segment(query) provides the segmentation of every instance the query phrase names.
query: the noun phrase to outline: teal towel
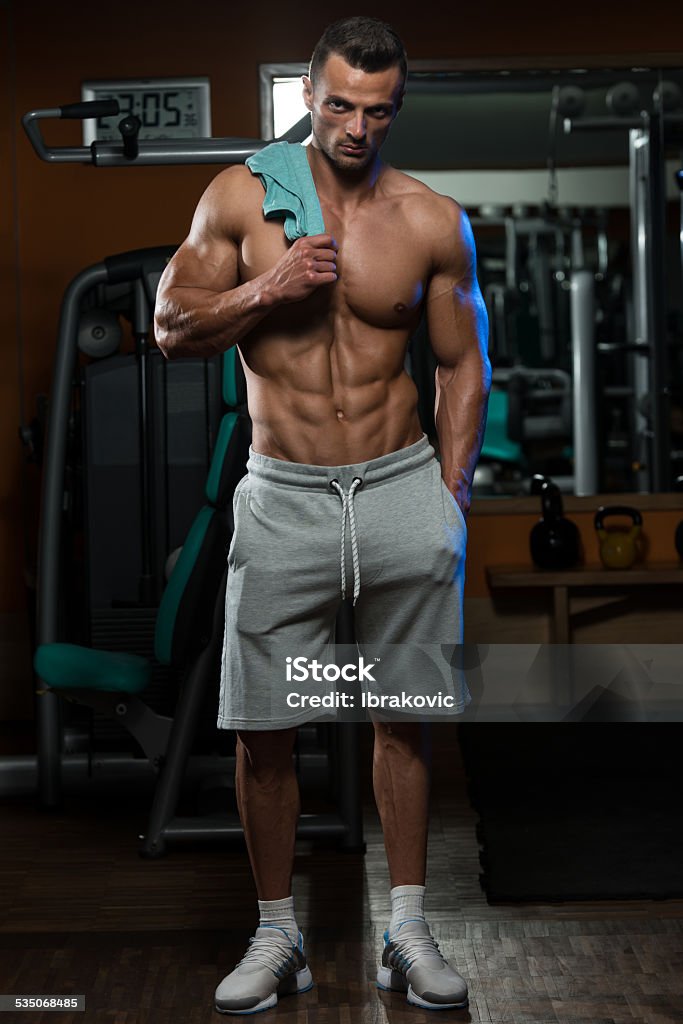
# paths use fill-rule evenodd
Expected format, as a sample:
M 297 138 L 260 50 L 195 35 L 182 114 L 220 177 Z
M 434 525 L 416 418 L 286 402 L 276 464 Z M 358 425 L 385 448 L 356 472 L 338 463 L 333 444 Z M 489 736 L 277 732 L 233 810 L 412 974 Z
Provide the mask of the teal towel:
M 324 221 L 304 145 L 278 142 L 266 147 L 247 159 L 246 166 L 259 177 L 266 191 L 263 206 L 264 216 L 268 219 L 284 217 L 284 229 L 286 237 L 291 241 L 301 237 L 325 233 Z

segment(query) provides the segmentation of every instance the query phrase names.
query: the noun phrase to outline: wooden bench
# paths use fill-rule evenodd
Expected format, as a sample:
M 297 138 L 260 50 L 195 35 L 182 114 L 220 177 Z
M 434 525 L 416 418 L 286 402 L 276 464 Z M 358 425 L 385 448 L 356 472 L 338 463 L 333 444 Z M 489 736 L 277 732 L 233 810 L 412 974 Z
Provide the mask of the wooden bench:
M 492 565 L 486 567 L 487 580 L 491 590 L 527 588 L 536 590 L 542 588 L 552 590 L 553 600 L 552 633 L 551 641 L 555 643 L 571 643 L 570 616 L 570 600 L 573 593 L 588 588 L 597 588 L 621 592 L 639 586 L 683 585 L 683 564 L 676 562 L 654 564 L 638 565 L 626 570 L 605 569 L 601 564 L 586 565 L 567 570 L 545 570 L 528 565 Z

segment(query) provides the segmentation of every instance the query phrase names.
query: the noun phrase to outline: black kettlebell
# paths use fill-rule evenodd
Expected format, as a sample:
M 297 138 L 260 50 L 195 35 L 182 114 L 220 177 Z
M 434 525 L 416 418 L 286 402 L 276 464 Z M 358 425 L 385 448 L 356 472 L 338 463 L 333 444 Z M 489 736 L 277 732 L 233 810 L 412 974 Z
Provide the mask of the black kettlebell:
M 563 507 L 560 491 L 556 484 L 547 477 L 537 474 L 532 478 L 531 493 L 541 494 L 542 517 L 533 527 L 530 534 L 530 548 L 531 558 L 538 567 L 545 569 L 568 569 L 580 561 L 580 535 L 577 527 L 572 521 L 563 517 Z
M 683 520 L 681 520 L 676 527 L 674 538 L 675 547 L 680 559 L 683 561 Z M 675 488 L 678 491 L 683 491 L 683 476 L 679 476 L 676 481 Z

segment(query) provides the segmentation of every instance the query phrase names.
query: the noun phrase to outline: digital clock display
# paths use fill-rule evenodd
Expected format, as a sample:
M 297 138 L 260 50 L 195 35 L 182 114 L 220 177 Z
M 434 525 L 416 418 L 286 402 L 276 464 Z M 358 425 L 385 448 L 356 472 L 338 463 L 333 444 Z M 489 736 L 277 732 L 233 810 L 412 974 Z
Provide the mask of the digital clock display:
M 119 141 L 121 136 L 117 126 L 125 116 L 134 115 L 140 119 L 141 125 L 138 137 L 140 141 L 203 138 L 211 138 L 210 89 L 208 78 L 179 78 L 139 80 L 86 82 L 82 87 L 82 100 L 117 100 L 121 111 L 118 115 L 84 121 L 84 144 L 89 145 L 94 141 Z

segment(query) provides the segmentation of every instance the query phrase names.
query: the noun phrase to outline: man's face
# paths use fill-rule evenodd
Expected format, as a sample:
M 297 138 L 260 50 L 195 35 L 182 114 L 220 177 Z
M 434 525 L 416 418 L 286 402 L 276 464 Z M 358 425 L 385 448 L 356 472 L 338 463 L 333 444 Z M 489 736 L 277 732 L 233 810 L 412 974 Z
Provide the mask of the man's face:
M 351 172 L 364 170 L 375 158 L 402 103 L 403 83 L 400 67 L 394 66 L 384 71 L 369 73 L 351 67 L 341 56 L 332 53 L 323 67 L 314 84 L 304 75 L 304 99 L 312 117 L 312 131 L 314 142 L 338 169 Z

